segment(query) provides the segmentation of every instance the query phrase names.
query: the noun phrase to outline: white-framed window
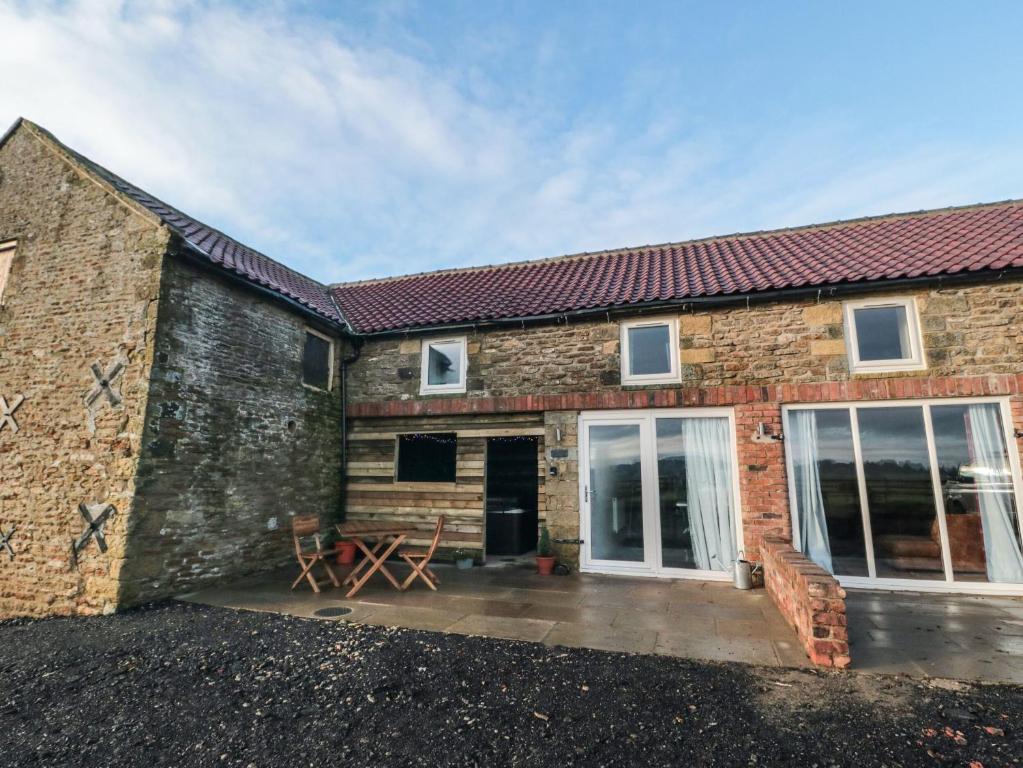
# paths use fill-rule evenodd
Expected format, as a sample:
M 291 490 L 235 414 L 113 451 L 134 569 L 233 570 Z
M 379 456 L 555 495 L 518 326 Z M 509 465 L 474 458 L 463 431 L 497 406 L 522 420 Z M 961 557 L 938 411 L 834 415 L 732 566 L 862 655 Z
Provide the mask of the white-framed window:
M 913 298 L 897 299 L 869 299 L 845 302 L 844 307 L 844 324 L 851 373 L 861 373 L 918 370 L 926 368 L 916 303 Z
M 4 302 L 4 295 L 7 282 L 15 254 L 16 245 L 16 241 L 8 241 L 6 242 L 0 242 L 0 307 Z
M 466 391 L 467 352 L 467 341 L 465 336 L 439 339 L 424 339 L 422 343 L 421 364 L 421 394 L 446 393 L 458 393 Z
M 1020 593 L 1023 589 L 1023 538 L 1019 513 L 1023 506 L 1023 490 L 1008 398 L 1002 397 L 955 398 L 796 404 L 783 407 L 786 458 L 795 547 L 849 586 L 869 586 L 899 589 Z
M 673 383 L 680 382 L 678 328 L 677 317 L 628 320 L 621 323 L 621 382 L 627 385 Z
M 304 386 L 321 391 L 331 391 L 333 384 L 334 354 L 334 342 L 329 336 L 307 327 L 305 332 L 302 362 L 302 381 Z

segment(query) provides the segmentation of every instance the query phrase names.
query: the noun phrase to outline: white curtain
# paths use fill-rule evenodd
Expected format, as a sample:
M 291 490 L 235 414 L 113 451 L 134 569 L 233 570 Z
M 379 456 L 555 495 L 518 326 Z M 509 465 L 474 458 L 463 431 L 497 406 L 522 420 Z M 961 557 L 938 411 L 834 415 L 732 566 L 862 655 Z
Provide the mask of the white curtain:
M 790 412 L 789 441 L 792 447 L 801 549 L 812 560 L 830 573 L 834 572 L 828 535 L 826 515 L 820 480 L 816 413 L 812 410 L 795 410 Z
M 997 479 L 998 473 L 1007 466 L 1004 444 L 999 426 L 998 408 L 989 404 L 976 404 L 968 407 L 970 449 L 974 463 L 980 469 L 996 470 L 989 475 L 980 473 L 975 475 L 983 530 L 988 580 L 992 582 L 1023 583 L 1023 559 L 1015 526 L 1011 492 Z
M 732 469 L 730 455 L 729 420 L 721 418 L 683 418 L 681 422 L 685 455 L 688 511 L 694 559 L 700 569 L 725 571 L 731 569 L 736 558 Z

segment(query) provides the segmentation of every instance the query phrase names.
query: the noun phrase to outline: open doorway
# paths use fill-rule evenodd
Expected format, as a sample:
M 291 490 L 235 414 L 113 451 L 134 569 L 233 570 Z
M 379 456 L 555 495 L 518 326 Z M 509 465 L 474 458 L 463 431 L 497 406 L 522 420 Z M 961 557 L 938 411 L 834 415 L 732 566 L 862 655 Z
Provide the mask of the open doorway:
M 512 557 L 522 555 L 534 549 L 537 538 L 538 510 L 538 438 L 529 436 L 491 437 L 487 440 L 485 509 L 486 519 L 486 555 Z

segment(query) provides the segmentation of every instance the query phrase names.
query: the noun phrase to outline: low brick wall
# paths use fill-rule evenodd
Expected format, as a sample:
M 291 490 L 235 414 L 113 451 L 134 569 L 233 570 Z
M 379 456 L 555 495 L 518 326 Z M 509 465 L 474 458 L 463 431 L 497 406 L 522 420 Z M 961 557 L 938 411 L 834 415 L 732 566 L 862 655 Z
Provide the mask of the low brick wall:
M 768 593 L 788 623 L 793 626 L 812 663 L 819 666 L 843 668 L 850 664 L 845 597 L 845 591 L 833 576 L 793 548 L 790 542 L 778 537 L 764 536 L 760 552 L 763 562 L 765 585 Z

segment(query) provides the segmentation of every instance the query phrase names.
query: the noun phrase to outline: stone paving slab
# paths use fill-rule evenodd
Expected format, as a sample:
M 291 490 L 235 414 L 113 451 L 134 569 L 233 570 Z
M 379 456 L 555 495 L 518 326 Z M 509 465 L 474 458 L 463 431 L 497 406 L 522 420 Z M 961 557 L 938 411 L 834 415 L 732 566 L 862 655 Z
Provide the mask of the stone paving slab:
M 907 592 L 885 593 L 850 590 L 847 599 L 851 654 L 854 669 L 874 673 L 894 673 L 969 680 L 1023 683 L 1023 599 L 1007 597 L 952 595 Z
M 340 590 L 327 589 L 316 595 L 304 585 L 290 591 L 290 572 L 254 578 L 245 582 L 189 595 L 185 599 L 214 605 L 314 617 L 318 608 L 343 606 L 353 610 L 345 619 L 362 623 L 514 639 L 564 646 L 633 653 L 660 654 L 741 661 L 776 666 L 783 662 L 773 643 L 779 638 L 788 650 L 785 663 L 801 667 L 807 664 L 794 635 L 762 592 L 739 592 L 726 583 L 683 582 L 581 574 L 570 577 L 539 577 L 533 572 L 514 567 L 474 569 L 469 573 L 438 565 L 442 588 L 435 593 L 419 584 L 401 594 L 381 579 L 371 582 L 351 601 Z
M 467 572 L 437 565 L 443 583 L 437 593 L 420 584 L 401 594 L 380 578 L 372 581 L 351 601 L 339 590 L 328 588 L 316 595 L 305 585 L 290 591 L 291 572 L 271 574 L 191 595 L 186 599 L 219 606 L 313 617 L 319 608 L 343 606 L 353 609 L 346 619 L 361 623 L 525 640 L 565 646 L 791 667 L 809 666 L 800 642 L 763 590 L 739 591 L 727 583 L 684 580 L 671 581 L 582 574 L 566 577 L 542 577 L 516 566 L 478 568 Z M 850 643 L 855 671 L 1023 683 L 1023 600 L 999 597 L 848 591 Z

